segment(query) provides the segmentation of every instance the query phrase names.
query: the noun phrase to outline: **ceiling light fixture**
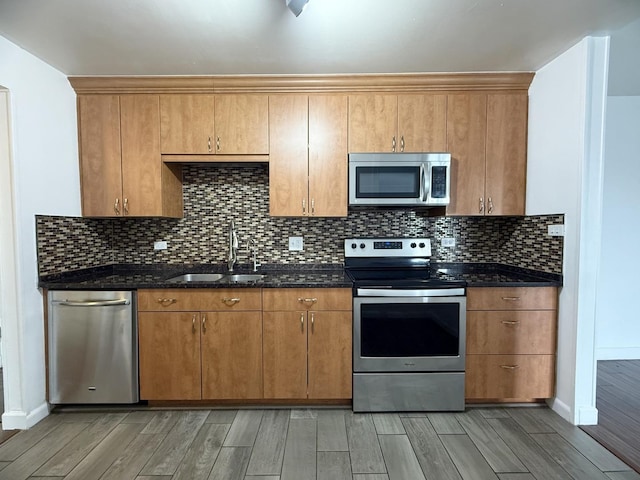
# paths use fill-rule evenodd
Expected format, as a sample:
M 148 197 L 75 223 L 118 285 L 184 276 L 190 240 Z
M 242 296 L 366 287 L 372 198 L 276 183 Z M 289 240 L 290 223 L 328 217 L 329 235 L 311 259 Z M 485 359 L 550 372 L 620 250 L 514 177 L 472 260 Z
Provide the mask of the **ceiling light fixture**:
M 291 10 L 296 17 L 298 17 L 302 12 L 309 1 L 310 0 L 286 0 L 287 7 Z

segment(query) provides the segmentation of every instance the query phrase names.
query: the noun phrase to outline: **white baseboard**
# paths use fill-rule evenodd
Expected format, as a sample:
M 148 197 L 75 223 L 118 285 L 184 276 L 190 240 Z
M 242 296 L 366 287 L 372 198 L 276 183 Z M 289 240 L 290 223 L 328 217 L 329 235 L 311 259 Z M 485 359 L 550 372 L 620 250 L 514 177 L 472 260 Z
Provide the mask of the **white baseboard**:
M 596 348 L 595 353 L 596 360 L 633 360 L 640 359 L 640 347 L 624 347 L 622 348 Z
M 598 421 L 598 412 L 597 408 L 588 406 L 590 407 L 579 407 L 577 410 L 578 417 L 577 420 L 577 425 L 597 425 Z
M 13 411 L 2 413 L 2 430 L 25 430 L 30 428 L 49 415 L 49 405 L 45 402 L 28 414 L 20 411 Z
M 550 408 L 564 419 L 571 423 L 571 424 L 575 424 L 572 411 L 568 405 L 557 398 L 554 398 L 547 402 Z

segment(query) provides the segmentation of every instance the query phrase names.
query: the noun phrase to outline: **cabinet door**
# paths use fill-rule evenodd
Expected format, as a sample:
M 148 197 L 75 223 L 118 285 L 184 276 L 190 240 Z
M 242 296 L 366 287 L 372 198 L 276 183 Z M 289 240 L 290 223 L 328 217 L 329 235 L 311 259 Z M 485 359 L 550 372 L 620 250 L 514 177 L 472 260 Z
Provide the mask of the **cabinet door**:
M 282 399 L 288 398 L 295 399 L 307 398 L 307 325 L 306 312 L 263 312 L 263 363 L 264 397 Z
M 424 95 L 414 94 L 398 95 L 398 130 L 400 146 L 400 151 L 409 152 L 445 152 L 447 147 L 446 137 L 447 99 L 446 95 L 428 94 Z
M 162 181 L 162 165 L 160 152 L 159 111 L 159 95 L 125 95 L 120 97 L 121 118 L 122 166 L 123 209 L 124 215 L 133 216 L 163 216 Z
M 349 97 L 349 152 L 394 152 L 394 137 L 395 139 L 395 151 L 400 151 L 400 145 L 397 136 L 398 113 L 397 95 L 354 95 Z
M 219 154 L 269 154 L 268 117 L 269 117 L 268 96 L 264 95 L 229 95 L 216 95 L 215 100 L 215 128 L 216 132 L 215 151 Z
M 485 186 L 485 149 L 486 127 L 486 94 L 456 94 L 447 96 L 447 149 L 451 154 L 451 201 L 446 211 L 448 215 L 484 215 L 486 202 L 484 190 Z
M 487 133 L 486 156 L 486 213 L 496 215 L 525 215 L 525 206 L 527 129 L 528 99 L 526 94 L 490 94 L 487 98 Z
M 271 216 L 302 216 L 307 214 L 309 208 L 308 191 L 308 97 L 304 95 L 278 95 L 269 97 L 269 126 L 270 148 L 269 173 L 269 203 Z
M 121 159 L 120 126 L 120 102 L 118 96 L 110 95 L 79 95 L 78 100 L 78 111 L 80 146 L 80 164 L 82 195 L 82 210 L 83 216 L 93 217 L 112 216 L 118 216 L 122 214 L 122 182 Z
M 161 153 L 166 154 L 210 154 L 215 153 L 214 116 L 214 95 L 199 94 L 193 95 L 172 94 L 172 95 L 160 95 L 160 117 Z
M 348 96 L 309 96 L 309 198 L 311 210 L 311 215 L 323 217 L 347 216 L 348 195 L 347 188 L 348 173 L 347 168 L 348 161 L 347 152 L 347 120 Z
M 308 393 L 310 399 L 347 399 L 352 397 L 352 316 L 350 311 L 327 311 L 323 312 L 311 311 L 308 315 L 309 326 L 308 341 Z
M 200 314 L 189 312 L 138 312 L 139 338 L 139 358 L 140 398 L 146 400 L 196 400 L 201 398 Z
M 246 312 L 207 312 L 201 314 L 202 372 L 202 399 L 262 399 L 262 312 Z

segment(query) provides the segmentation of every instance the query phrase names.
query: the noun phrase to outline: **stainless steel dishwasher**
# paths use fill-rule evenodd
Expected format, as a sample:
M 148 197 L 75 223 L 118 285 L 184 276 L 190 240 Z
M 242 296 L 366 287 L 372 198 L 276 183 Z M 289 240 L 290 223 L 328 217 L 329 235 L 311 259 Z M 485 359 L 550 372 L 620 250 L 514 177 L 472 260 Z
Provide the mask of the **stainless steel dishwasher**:
M 54 404 L 112 404 L 136 403 L 139 399 L 138 376 L 138 356 L 135 293 L 130 291 L 48 291 L 48 353 L 49 403 Z

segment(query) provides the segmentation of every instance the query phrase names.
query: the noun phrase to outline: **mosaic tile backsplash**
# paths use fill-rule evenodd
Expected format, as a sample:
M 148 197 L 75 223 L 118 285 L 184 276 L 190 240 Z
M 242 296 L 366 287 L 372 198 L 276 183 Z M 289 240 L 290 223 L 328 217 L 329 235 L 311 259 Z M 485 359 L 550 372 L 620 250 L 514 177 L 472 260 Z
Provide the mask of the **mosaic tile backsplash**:
M 369 236 L 424 236 L 432 239 L 432 260 L 444 262 L 496 262 L 558 274 L 562 273 L 562 237 L 548 237 L 546 225 L 563 223 L 563 214 L 525 217 L 430 217 L 425 213 L 408 210 L 361 209 L 350 211 L 347 218 L 285 218 L 269 216 L 268 169 L 266 165 L 221 166 L 184 165 L 183 171 L 184 219 L 133 218 L 91 219 L 74 217 L 36 216 L 39 274 L 45 275 L 116 263 L 151 264 L 204 264 L 225 262 L 228 252 L 228 230 L 230 220 L 234 220 L 240 243 L 239 262 L 247 264 L 250 260 L 245 248 L 250 238 L 258 244 L 258 261 L 262 263 L 344 263 L 343 240 L 350 237 Z M 288 236 L 304 236 L 304 250 L 300 252 L 288 250 Z M 442 248 L 439 241 L 444 237 L 455 237 L 455 248 Z M 162 240 L 168 243 L 168 250 L 153 251 L 153 242 Z

